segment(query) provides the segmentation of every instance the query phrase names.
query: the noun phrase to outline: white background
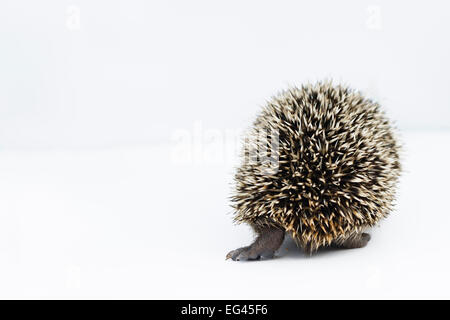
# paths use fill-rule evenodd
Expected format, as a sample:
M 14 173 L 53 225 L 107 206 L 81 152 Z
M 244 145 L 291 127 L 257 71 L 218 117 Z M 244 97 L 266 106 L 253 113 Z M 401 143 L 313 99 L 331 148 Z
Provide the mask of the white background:
M 2 0 L 0 10 L 0 298 L 449 298 L 450 275 L 448 191 L 448 142 L 450 138 L 450 6 L 447 1 L 119 1 L 43 1 Z M 232 226 L 229 202 L 239 130 L 245 128 L 268 98 L 286 86 L 326 79 L 346 83 L 380 102 L 397 124 L 404 147 L 404 168 L 396 211 L 373 232 L 370 244 L 362 250 L 324 251 L 307 258 L 287 240 L 276 260 L 241 264 L 223 260 L 228 251 L 251 241 L 252 235 L 247 226 Z

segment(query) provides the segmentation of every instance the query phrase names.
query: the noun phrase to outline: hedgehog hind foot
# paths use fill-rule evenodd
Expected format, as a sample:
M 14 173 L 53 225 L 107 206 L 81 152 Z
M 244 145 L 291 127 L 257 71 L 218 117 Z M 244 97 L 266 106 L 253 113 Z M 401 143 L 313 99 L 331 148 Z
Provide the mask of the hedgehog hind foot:
M 365 247 L 371 238 L 371 236 L 367 233 L 360 233 L 351 237 L 336 243 L 336 246 L 341 248 L 348 249 L 362 248 Z
M 256 240 L 249 246 L 244 247 L 233 250 L 227 254 L 226 259 L 231 259 L 235 261 L 260 260 L 258 259 L 269 259 L 273 258 L 275 252 L 281 245 L 284 239 L 285 231 L 279 228 L 266 226 L 267 227 L 263 227 L 255 228 L 258 234 Z

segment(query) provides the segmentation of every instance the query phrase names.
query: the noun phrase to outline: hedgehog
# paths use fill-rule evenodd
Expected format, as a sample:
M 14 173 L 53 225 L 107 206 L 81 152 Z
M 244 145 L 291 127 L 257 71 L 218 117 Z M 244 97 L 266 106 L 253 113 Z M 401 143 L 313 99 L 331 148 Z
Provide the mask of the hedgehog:
M 286 234 L 290 234 L 299 247 L 311 255 L 321 247 L 364 248 L 370 239 L 367 230 L 376 225 L 392 211 L 401 168 L 399 154 L 400 148 L 394 127 L 378 103 L 364 97 L 362 93 L 343 85 L 334 85 L 330 80 L 286 89 L 270 99 L 256 118 L 246 137 L 241 157 L 242 161 L 235 174 L 235 189 L 231 198 L 232 206 L 235 212 L 234 219 L 235 223 L 247 223 L 255 232 L 256 238 L 252 244 L 229 252 L 225 258 L 235 260 L 255 260 L 272 258 L 281 245 Z

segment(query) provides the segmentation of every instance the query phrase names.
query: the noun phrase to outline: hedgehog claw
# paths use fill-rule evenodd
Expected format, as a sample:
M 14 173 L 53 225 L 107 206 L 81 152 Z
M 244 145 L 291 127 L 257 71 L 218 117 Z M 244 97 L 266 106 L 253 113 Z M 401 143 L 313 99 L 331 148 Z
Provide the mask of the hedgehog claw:
M 249 247 L 245 247 L 239 248 L 228 253 L 226 257 L 226 259 L 230 259 L 230 258 L 234 261 L 246 261 L 251 260 L 268 259 L 272 259 L 274 256 L 274 251 L 266 250 L 262 252 L 257 252 L 257 250 L 254 250 L 250 245 Z
M 245 250 L 246 250 L 250 247 L 243 247 L 236 249 L 229 252 L 226 257 L 227 260 L 231 258 L 233 261 L 237 261 L 237 257 Z
M 245 250 L 240 253 L 236 258 L 236 261 L 241 261 L 256 260 L 260 259 L 260 255 L 249 248 L 247 249 L 249 250 Z
M 230 258 L 235 261 L 259 260 L 260 259 L 270 259 L 274 257 L 274 253 L 281 245 L 283 241 L 285 234 L 285 230 L 275 227 L 266 226 L 264 227 L 259 227 L 257 231 L 259 235 L 251 245 L 246 247 L 239 248 L 228 253 L 226 257 L 228 259 Z

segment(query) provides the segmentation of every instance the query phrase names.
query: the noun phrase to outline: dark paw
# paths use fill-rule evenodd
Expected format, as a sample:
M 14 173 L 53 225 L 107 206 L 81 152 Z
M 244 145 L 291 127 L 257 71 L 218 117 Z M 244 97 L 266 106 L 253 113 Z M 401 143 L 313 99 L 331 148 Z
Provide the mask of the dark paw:
M 365 233 L 362 233 L 361 235 L 355 238 L 351 238 L 343 242 L 341 246 L 348 249 L 362 248 L 365 247 L 371 238 L 369 234 Z
M 370 234 L 366 233 L 362 233 L 361 237 L 360 242 L 361 247 L 365 247 L 370 240 L 371 238 Z
M 260 251 L 256 250 L 250 246 L 249 247 L 245 247 L 239 248 L 228 253 L 226 257 L 226 259 L 230 259 L 230 258 L 235 261 L 260 260 L 258 259 L 270 259 L 274 257 L 274 251 L 270 251 L 264 250 L 266 251 Z
M 230 258 L 235 261 L 240 254 L 241 253 L 249 248 L 250 247 L 242 247 L 231 251 L 227 254 L 226 259 L 230 259 Z

